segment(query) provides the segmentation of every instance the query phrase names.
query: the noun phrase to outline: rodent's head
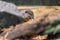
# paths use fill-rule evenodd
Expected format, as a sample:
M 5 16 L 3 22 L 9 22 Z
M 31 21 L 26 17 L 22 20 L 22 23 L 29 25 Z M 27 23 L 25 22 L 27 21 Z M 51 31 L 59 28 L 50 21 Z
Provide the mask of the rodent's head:
M 28 9 L 27 10 L 23 10 L 21 11 L 23 14 L 25 21 L 29 20 L 30 19 L 34 19 L 34 15 L 32 11 Z

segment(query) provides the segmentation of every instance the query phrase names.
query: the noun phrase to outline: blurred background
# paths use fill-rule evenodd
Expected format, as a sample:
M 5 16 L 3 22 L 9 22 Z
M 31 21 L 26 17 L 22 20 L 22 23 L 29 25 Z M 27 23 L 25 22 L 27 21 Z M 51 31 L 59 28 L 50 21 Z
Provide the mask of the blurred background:
M 19 6 L 22 5 L 26 5 L 33 6 L 31 5 L 36 6 L 45 5 L 50 6 L 57 5 L 55 6 L 60 5 L 60 0 L 2 0 L 5 1 L 14 3 Z

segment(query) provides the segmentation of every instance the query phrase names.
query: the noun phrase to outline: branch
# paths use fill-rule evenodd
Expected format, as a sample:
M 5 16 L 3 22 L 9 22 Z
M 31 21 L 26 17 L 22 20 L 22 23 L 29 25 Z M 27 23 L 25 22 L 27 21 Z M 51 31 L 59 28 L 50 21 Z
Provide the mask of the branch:
M 5 35 L 8 40 L 9 38 L 10 40 L 15 38 L 18 37 L 25 35 L 29 35 L 36 34 L 44 30 L 45 28 L 43 27 L 47 24 L 45 23 L 44 25 L 41 23 L 43 19 L 44 21 L 45 17 L 40 17 L 42 18 L 39 17 L 37 18 L 36 18 L 33 20 L 31 20 L 27 22 L 20 24 L 16 25 L 16 26 L 13 30 L 9 32 Z M 38 25 L 39 25 L 39 26 L 38 27 Z M 6 36 L 6 35 L 7 35 L 8 36 Z

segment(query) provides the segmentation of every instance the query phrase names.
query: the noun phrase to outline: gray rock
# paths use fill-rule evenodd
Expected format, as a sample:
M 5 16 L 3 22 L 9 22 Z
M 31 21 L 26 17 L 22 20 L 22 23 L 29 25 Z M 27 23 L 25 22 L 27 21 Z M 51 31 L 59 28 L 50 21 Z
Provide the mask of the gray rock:
M 0 12 L 6 12 L 17 16 L 20 17 L 24 18 L 24 16 L 25 12 L 19 12 L 19 10 L 18 10 L 16 5 L 12 3 L 4 2 L 6 1 L 0 1 Z
M 16 5 L 12 3 L 9 3 L 4 1 L 0 1 L 0 19 L 1 23 L 0 21 L 0 27 L 11 26 L 11 25 L 15 25 L 19 23 L 22 23 L 26 17 L 26 16 L 29 17 L 33 18 L 33 12 L 30 10 L 26 10 L 20 11 L 18 10 Z

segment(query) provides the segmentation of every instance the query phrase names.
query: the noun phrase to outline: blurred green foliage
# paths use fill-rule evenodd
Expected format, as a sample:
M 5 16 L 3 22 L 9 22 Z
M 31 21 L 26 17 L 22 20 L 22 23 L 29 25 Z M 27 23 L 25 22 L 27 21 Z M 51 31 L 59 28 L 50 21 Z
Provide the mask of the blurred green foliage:
M 44 34 L 55 34 L 59 32 L 60 32 L 60 17 L 59 17 L 55 20 L 51 21 L 45 30 L 44 29 Z
M 58 4 L 59 6 L 58 1 L 60 0 L 4 0 L 2 1 L 12 2 L 16 4 L 17 5 L 57 5 Z

